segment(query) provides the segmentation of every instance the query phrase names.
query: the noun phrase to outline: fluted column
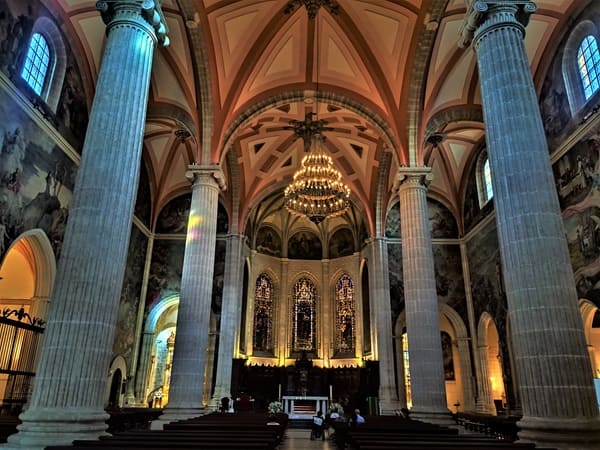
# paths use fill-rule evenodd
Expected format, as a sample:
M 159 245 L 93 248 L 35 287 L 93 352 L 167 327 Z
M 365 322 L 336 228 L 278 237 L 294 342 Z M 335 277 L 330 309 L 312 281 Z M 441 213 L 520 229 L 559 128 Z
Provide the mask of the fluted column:
M 379 404 L 382 414 L 391 414 L 394 410 L 399 409 L 400 405 L 397 399 L 393 364 L 394 359 L 393 350 L 392 316 L 390 299 L 388 257 L 386 240 L 380 237 L 370 239 L 367 245 L 369 268 L 368 272 L 371 307 L 371 316 L 375 326 L 373 350 L 375 358 L 379 361 Z
M 142 344 L 142 330 L 145 314 L 146 299 L 148 283 L 152 258 L 152 251 L 154 243 L 154 236 L 149 236 L 146 248 L 145 260 L 141 290 L 139 298 L 136 325 L 134 337 L 134 344 L 128 376 L 127 385 L 127 391 L 125 399 L 125 404 L 129 406 L 147 406 L 145 397 L 145 393 L 141 393 L 137 391 L 138 387 L 137 379 L 141 374 L 137 372 L 138 366 L 138 357 L 140 354 L 140 348 Z M 139 360 L 143 365 L 148 363 L 142 359 L 144 355 Z
M 218 166 L 190 166 L 189 177 L 193 179 L 191 207 L 189 216 L 182 274 L 180 298 L 168 404 L 162 416 L 151 424 L 153 429 L 160 429 L 165 423 L 201 415 L 205 412 L 202 402 L 204 388 L 206 357 L 211 309 L 216 235 L 218 198 L 223 175 Z
M 430 177 L 430 168 L 413 168 L 399 173 L 400 186 L 399 191 L 400 203 L 403 270 L 406 318 L 410 364 L 412 408 L 413 416 L 420 419 L 439 423 L 450 423 L 450 418 L 446 398 L 444 369 L 440 334 L 439 315 L 431 235 L 429 221 L 425 183 Z
M 244 260 L 243 256 L 244 244 L 244 235 L 228 235 L 227 242 L 221 319 L 215 390 L 212 403 L 220 404 L 220 399 L 226 396 L 231 398 L 231 388 L 232 362 L 234 354 L 235 336 L 235 330 L 239 328 L 241 316 L 241 304 Z
M 527 1 L 477 1 L 470 6 L 464 32 L 472 31 L 478 63 L 486 129 L 486 135 L 493 185 L 498 233 L 508 304 L 509 318 L 523 412 L 519 437 L 550 447 L 574 449 L 600 448 L 600 421 L 580 314 L 567 244 L 541 117 L 523 40 L 529 14 L 535 11 L 535 3 Z
M 97 3 L 107 27 L 107 38 L 83 149 L 56 279 L 40 363 L 29 408 L 21 417 L 20 432 L 10 438 L 8 446 L 33 449 L 70 443 L 73 439 L 94 438 L 104 434 L 106 414 L 103 410 L 106 378 L 110 360 L 138 180 L 149 85 L 154 48 L 158 42 L 167 43 L 161 11 L 153 2 L 114 1 Z
M 469 346 L 471 340 L 467 337 L 457 338 L 457 345 L 461 374 L 461 378 L 463 397 L 463 406 L 462 404 L 463 411 L 473 411 L 475 403 L 474 401 L 475 397 L 475 393 L 471 368 L 471 356 Z
M 135 380 L 136 402 L 140 405 L 147 406 L 148 382 L 150 371 L 149 365 L 152 352 L 152 348 L 154 336 L 154 332 L 144 331 L 141 338 L 141 346 L 139 354 L 140 356 L 140 362 Z

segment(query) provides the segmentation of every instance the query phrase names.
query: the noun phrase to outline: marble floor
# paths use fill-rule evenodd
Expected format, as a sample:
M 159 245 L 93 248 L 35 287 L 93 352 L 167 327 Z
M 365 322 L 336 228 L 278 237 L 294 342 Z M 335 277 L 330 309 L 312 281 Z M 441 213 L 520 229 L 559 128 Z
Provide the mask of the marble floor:
M 285 438 L 278 448 L 278 450 L 303 450 L 308 449 L 331 450 L 335 450 L 335 444 L 327 439 L 325 440 L 310 440 L 310 429 L 292 429 L 288 428 L 285 434 Z

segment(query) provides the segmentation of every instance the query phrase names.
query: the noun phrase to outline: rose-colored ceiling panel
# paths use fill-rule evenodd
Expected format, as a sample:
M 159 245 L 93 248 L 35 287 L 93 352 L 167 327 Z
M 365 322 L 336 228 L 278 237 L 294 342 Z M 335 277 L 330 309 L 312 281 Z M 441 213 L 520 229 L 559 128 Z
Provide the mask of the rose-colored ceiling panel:
M 469 103 L 468 95 L 471 80 L 476 70 L 476 61 L 474 52 L 467 51 L 462 54 L 459 60 L 450 70 L 443 79 L 440 80 L 441 84 L 438 91 L 432 98 L 433 105 L 426 105 L 426 111 L 430 117 L 437 111 L 452 106 Z
M 256 63 L 255 68 L 248 78 L 236 105 L 235 110 L 252 98 L 264 91 L 288 84 L 301 83 L 305 82 L 306 78 L 307 50 L 307 34 L 308 22 L 307 13 L 302 9 L 298 9 L 283 28 L 276 34 Z
M 105 37 L 106 27 L 101 18 L 100 14 L 96 11 L 92 10 L 72 17 L 72 24 L 81 42 L 86 54 L 87 62 L 90 67 L 90 72 L 96 81 L 100 64 L 103 46 Z
M 371 101 L 383 110 L 387 109 L 364 62 L 362 57 L 349 39 L 345 31 L 341 29 L 332 16 L 324 11 L 319 15 L 318 26 L 318 33 L 315 51 L 318 57 L 314 70 L 314 77 L 321 83 L 331 84 L 342 88 L 351 90 Z M 316 72 L 318 68 L 318 79 Z
M 186 34 L 184 22 L 180 16 L 174 16 L 169 13 L 166 17 L 169 30 L 170 46 L 164 51 L 168 52 L 181 75 L 186 85 L 187 91 L 191 94 L 190 103 L 195 105 L 196 101 L 194 77 L 189 45 L 186 45 Z
M 411 38 L 417 18 L 416 14 L 407 9 L 389 2 L 372 2 L 355 0 L 346 3 L 348 13 L 352 19 L 364 33 L 364 37 L 377 60 L 392 89 L 396 105 L 402 92 L 402 84 Z
M 152 100 L 156 102 L 165 102 L 177 106 L 192 115 L 193 107 L 193 98 L 189 98 L 178 79 L 176 72 L 177 69 L 169 64 L 162 53 L 156 51 L 152 68 L 152 79 L 151 88 Z
M 265 26 L 279 10 L 275 7 L 281 0 L 273 0 L 262 2 L 240 1 L 234 2 L 209 14 L 209 21 L 215 52 L 216 64 L 221 102 L 225 100 L 233 82 L 245 58 L 249 54 L 264 30 Z

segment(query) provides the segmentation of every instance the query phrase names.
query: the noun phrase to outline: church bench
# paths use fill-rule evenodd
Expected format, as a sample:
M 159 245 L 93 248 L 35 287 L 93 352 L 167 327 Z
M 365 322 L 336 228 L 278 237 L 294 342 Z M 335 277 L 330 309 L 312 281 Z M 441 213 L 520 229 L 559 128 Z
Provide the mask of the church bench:
M 93 446 L 86 444 L 80 444 L 68 446 L 52 446 L 46 447 L 46 450 L 86 450 L 92 448 L 102 448 L 108 450 L 129 450 L 141 448 L 145 450 L 184 450 L 191 449 L 230 450 L 272 450 L 274 447 L 267 446 L 263 444 L 251 443 L 243 443 L 212 442 L 207 444 L 191 443 L 166 444 L 162 445 L 154 445 L 146 443 L 140 446 L 135 446 L 128 444 Z M 88 441 L 91 442 L 98 442 L 96 441 Z

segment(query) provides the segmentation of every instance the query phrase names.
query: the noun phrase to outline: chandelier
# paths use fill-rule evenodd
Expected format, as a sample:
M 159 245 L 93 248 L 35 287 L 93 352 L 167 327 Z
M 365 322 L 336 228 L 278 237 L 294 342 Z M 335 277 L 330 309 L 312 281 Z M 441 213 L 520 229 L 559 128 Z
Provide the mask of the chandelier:
M 331 157 L 325 154 L 323 147 L 323 131 L 329 131 L 334 129 L 326 126 L 326 120 L 313 120 L 315 113 L 307 112 L 303 121 L 294 120 L 290 121 L 290 126 L 283 129 L 293 129 L 296 138 L 301 137 L 304 142 L 304 150 L 306 154 L 302 160 L 300 169 L 294 174 L 292 183 L 284 190 L 284 204 L 287 210 L 294 214 L 305 216 L 317 225 L 327 218 L 342 215 L 349 207 L 350 190 L 342 181 L 342 175 L 334 166 Z M 320 7 L 324 6 L 328 8 L 332 14 L 336 14 L 338 6 L 333 0 L 295 0 L 289 2 L 285 12 L 289 14 L 296 8 L 302 4 L 306 7 L 309 19 L 314 20 Z M 318 79 L 317 77 L 315 99 L 318 99 Z M 317 53 L 317 76 L 319 58 Z M 318 113 L 318 101 L 315 108 Z
M 284 127 L 288 129 L 294 129 L 295 136 L 304 138 L 304 149 L 307 154 L 303 157 L 300 169 L 294 174 L 292 183 L 284 190 L 284 204 L 287 210 L 292 213 L 305 216 L 314 223 L 318 224 L 327 218 L 339 216 L 349 208 L 350 189 L 342 181 L 342 174 L 334 167 L 332 158 L 324 153 L 322 131 L 332 129 L 324 127 L 326 122 L 322 120 L 312 121 L 313 113 L 307 113 L 304 121 L 291 121 L 292 127 Z

